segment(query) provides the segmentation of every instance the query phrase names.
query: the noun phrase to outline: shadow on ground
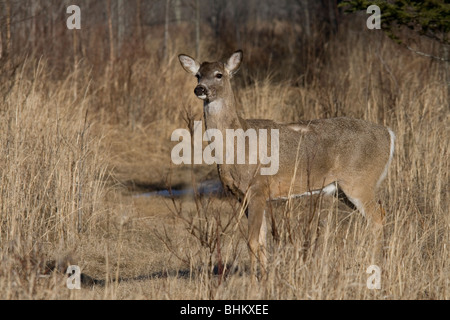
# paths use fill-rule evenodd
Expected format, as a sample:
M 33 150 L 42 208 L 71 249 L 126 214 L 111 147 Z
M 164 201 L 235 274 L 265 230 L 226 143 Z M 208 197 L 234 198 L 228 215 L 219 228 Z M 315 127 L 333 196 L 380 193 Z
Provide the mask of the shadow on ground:
M 150 274 L 140 275 L 135 277 L 119 278 L 118 281 L 119 283 L 126 282 L 139 281 L 160 279 L 169 278 L 189 279 L 194 278 L 201 273 L 205 271 L 201 268 L 196 269 L 198 270 L 186 270 L 158 271 Z M 217 277 L 222 276 L 227 276 L 237 274 L 241 276 L 250 271 L 246 268 L 229 266 L 226 269 L 222 266 L 215 265 L 212 271 L 212 275 Z M 107 280 L 103 279 L 96 279 L 86 274 L 82 273 L 81 276 L 81 283 L 82 287 L 87 288 L 91 288 L 95 286 L 99 286 L 101 287 L 105 286 Z M 108 281 L 112 283 L 116 281 L 114 278 Z

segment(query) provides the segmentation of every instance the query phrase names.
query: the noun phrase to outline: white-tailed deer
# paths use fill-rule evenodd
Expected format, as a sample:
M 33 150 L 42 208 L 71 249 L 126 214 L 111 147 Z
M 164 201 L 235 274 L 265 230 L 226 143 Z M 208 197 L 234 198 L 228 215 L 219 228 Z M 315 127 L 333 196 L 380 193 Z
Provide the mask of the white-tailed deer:
M 360 120 L 345 118 L 339 118 L 303 121 L 291 124 L 283 124 L 270 120 L 243 119 L 236 113 L 235 98 L 230 81 L 239 68 L 243 58 L 243 51 L 237 51 L 225 62 L 205 62 L 201 64 L 187 55 L 178 55 L 184 70 L 198 78 L 198 84 L 194 91 L 195 95 L 204 101 L 204 116 L 207 129 L 217 129 L 225 133 L 226 129 L 243 130 L 254 129 L 279 130 L 279 169 L 275 175 L 260 175 L 258 164 L 233 164 L 225 163 L 217 166 L 222 184 L 229 189 L 238 197 L 248 201 L 248 243 L 252 258 L 252 271 L 256 271 L 256 259 L 260 261 L 261 273 L 265 272 L 267 263 L 266 246 L 266 201 L 276 199 L 285 199 L 322 192 L 332 194 L 339 188 L 361 213 L 367 217 L 378 239 L 382 240 L 384 209 L 376 203 L 375 192 L 380 183 L 384 179 L 393 156 L 395 135 L 391 130 L 383 126 Z M 244 149 L 236 152 L 248 152 L 248 146 Z

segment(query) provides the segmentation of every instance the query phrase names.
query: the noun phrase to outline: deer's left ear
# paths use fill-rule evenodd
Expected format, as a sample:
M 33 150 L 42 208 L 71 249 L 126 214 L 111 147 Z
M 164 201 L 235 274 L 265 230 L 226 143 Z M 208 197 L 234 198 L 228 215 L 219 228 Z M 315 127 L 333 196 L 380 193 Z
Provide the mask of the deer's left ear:
M 234 76 L 234 75 L 239 69 L 243 59 L 243 51 L 241 50 L 239 50 L 234 53 L 231 56 L 228 60 L 225 65 L 225 69 L 228 71 L 230 78 Z

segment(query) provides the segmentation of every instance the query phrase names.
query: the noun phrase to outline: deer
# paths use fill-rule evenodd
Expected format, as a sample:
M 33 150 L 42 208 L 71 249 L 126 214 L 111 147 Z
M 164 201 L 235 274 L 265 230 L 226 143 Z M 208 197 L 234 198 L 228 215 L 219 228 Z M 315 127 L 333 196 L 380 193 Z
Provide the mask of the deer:
M 279 169 L 274 175 L 262 175 L 258 169 L 261 164 L 231 164 L 227 163 L 217 164 L 218 172 L 222 185 L 241 201 L 245 201 L 248 224 L 247 244 L 250 251 L 252 274 L 256 274 L 258 265 L 261 278 L 266 274 L 268 261 L 267 252 L 267 226 L 268 202 L 274 200 L 287 199 L 318 194 L 332 195 L 339 191 L 343 193 L 347 201 L 365 217 L 379 244 L 382 240 L 385 212 L 381 204 L 376 201 L 376 191 L 386 176 L 394 154 L 395 134 L 390 128 L 363 120 L 344 117 L 310 120 L 302 120 L 295 123 L 281 123 L 268 119 L 244 119 L 237 112 L 235 96 L 230 82 L 240 68 L 243 58 L 243 51 L 237 50 L 224 62 L 218 61 L 201 63 L 186 54 L 180 54 L 178 58 L 184 70 L 197 78 L 197 85 L 194 90 L 195 96 L 203 101 L 203 114 L 206 129 L 213 128 L 224 132 L 228 129 L 241 130 L 255 129 L 278 130 L 279 134 L 278 150 L 279 154 Z M 237 152 L 248 152 L 248 145 L 245 150 L 237 150 Z

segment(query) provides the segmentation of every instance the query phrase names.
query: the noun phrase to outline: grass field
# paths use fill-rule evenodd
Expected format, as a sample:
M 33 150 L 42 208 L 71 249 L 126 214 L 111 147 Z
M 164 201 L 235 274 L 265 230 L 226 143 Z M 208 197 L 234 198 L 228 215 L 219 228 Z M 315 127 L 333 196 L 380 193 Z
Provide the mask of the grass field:
M 417 55 L 396 44 L 384 36 L 347 24 L 324 47 L 319 57 L 310 52 L 305 62 L 294 54 L 277 55 L 248 43 L 244 47 L 244 63 L 234 83 L 240 111 L 245 117 L 274 119 L 283 122 L 339 116 L 361 118 L 389 126 L 397 135 L 395 154 L 389 173 L 377 193 L 387 212 L 385 233 L 386 243 L 380 290 L 369 290 L 366 285 L 370 263 L 369 229 L 364 218 L 335 199 L 316 197 L 272 204 L 275 221 L 269 231 L 270 256 L 268 278 L 258 284 L 251 281 L 246 240 L 247 221 L 237 201 L 226 195 L 167 197 L 138 197 L 141 193 L 174 187 L 185 188 L 202 181 L 218 179 L 215 166 L 175 166 L 171 164 L 170 151 L 175 144 L 169 140 L 173 129 L 186 128 L 185 117 L 202 118 L 202 104 L 194 95 L 195 80 L 184 72 L 178 62 L 177 53 L 194 55 L 192 46 L 181 38 L 172 38 L 168 61 L 162 62 L 155 54 L 117 62 L 114 73 L 97 73 L 83 60 L 62 78 L 44 58 L 28 58 L 2 86 L 0 105 L 0 299 L 450 299 L 449 122 L 449 64 Z M 80 290 L 67 290 L 65 270 L 69 264 L 80 266 L 82 272 L 99 281 L 93 286 L 86 285 Z M 214 60 L 239 48 L 223 48 L 211 55 L 211 43 L 203 42 L 201 60 Z M 440 49 L 420 38 L 419 45 L 432 51 Z M 272 45 L 284 48 L 282 43 L 266 43 L 267 49 Z M 271 236 L 275 228 L 279 237 Z

